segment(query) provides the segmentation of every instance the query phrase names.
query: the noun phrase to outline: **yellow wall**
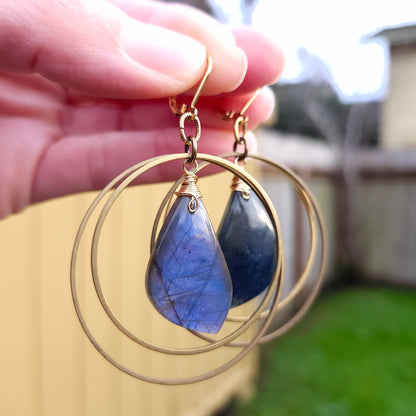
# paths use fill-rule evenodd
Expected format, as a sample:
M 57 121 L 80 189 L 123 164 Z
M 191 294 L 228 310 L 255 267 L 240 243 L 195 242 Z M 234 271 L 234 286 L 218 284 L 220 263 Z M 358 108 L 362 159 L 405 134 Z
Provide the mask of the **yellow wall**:
M 1 340 L 0 347 L 0 414 L 10 416 L 156 415 L 160 416 L 205 415 L 226 401 L 232 394 L 240 393 L 248 388 L 256 372 L 256 354 L 252 354 L 231 370 L 211 380 L 193 385 L 174 387 L 153 385 L 136 380 L 114 368 L 98 354 L 86 338 L 75 315 L 70 293 L 69 276 L 70 257 L 75 234 L 84 213 L 95 195 L 84 194 L 41 204 L 0 222 L 0 263 L 2 274 L 0 281 Z M 198 342 L 184 330 L 168 323 L 153 310 L 144 292 L 144 274 L 149 252 L 149 235 L 156 209 L 167 188 L 162 185 L 131 188 L 115 208 L 103 230 L 103 238 L 99 253 L 99 260 L 104 290 L 114 310 L 132 331 L 147 339 L 168 346 L 187 346 Z M 88 243 L 81 247 L 79 268 L 81 299 L 92 329 L 107 348 L 125 363 L 146 374 L 179 377 L 202 372 L 221 363 L 238 352 L 231 348 L 222 349 L 204 356 L 183 357 L 177 358 L 149 352 L 127 341 L 112 326 L 99 307 L 92 293 L 88 267 Z M 229 174 L 221 174 L 200 182 L 202 193 L 215 196 L 204 199 L 214 224 L 218 224 L 228 193 Z
M 416 45 L 408 46 L 392 47 L 391 52 L 390 74 L 389 85 L 389 91 L 383 106 L 383 112 L 381 130 L 381 137 L 383 146 L 394 149 L 416 147 L 416 119 L 415 115 L 416 101 Z

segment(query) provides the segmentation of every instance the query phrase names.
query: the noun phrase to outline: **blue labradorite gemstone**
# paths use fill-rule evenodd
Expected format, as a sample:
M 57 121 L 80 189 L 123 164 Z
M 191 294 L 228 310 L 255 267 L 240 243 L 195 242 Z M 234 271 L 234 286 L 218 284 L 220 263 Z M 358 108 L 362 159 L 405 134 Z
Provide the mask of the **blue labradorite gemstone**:
M 256 194 L 252 190 L 248 199 L 244 199 L 240 191 L 233 191 L 229 200 L 218 231 L 218 238 L 231 275 L 233 290 L 232 306 L 237 306 L 259 295 L 270 283 L 273 276 L 276 260 L 276 236 L 274 228 L 266 210 Z
M 198 199 L 198 209 L 193 214 L 188 211 L 189 196 L 179 196 L 173 205 L 163 225 L 156 242 L 155 249 L 149 262 L 147 273 L 147 288 L 149 296 L 156 309 L 166 318 L 176 324 L 189 329 L 210 333 L 217 333 L 222 326 L 229 310 L 232 296 L 231 278 L 226 263 L 202 200 Z

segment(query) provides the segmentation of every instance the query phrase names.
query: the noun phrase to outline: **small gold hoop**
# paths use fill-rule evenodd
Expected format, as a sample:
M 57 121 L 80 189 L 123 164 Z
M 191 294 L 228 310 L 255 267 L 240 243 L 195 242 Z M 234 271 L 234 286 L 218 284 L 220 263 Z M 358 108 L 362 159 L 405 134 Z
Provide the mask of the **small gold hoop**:
M 197 160 L 194 160 L 191 164 L 188 159 L 187 159 L 183 161 L 183 169 L 186 174 L 194 174 L 198 169 L 199 165 Z M 194 165 L 193 166 L 192 170 L 189 170 L 186 166 L 186 165 L 190 166 Z M 181 180 L 182 182 L 182 177 Z
M 319 260 L 319 272 L 314 287 L 300 309 L 289 320 L 276 330 L 270 333 L 265 335 L 260 339 L 259 343 L 264 343 L 274 339 L 282 335 L 295 325 L 306 313 L 315 299 L 322 284 L 324 273 L 324 267 L 326 263 L 326 236 L 323 222 L 318 205 L 310 190 L 300 177 L 288 168 L 272 160 L 253 154 L 249 154 L 250 159 L 258 160 L 276 169 L 286 177 L 292 183 L 304 205 L 310 222 L 311 240 L 311 246 L 304 270 L 302 272 L 296 284 L 286 298 L 277 305 L 276 312 L 287 306 L 299 293 L 306 283 L 308 277 L 313 265 L 316 252 L 318 229 L 321 239 L 321 252 Z M 151 251 L 155 243 L 157 225 L 164 209 L 168 209 L 170 204 L 169 201 L 180 183 L 178 180 L 171 188 L 160 206 L 157 214 L 152 232 L 151 243 Z M 244 322 L 249 317 L 228 317 L 226 321 L 235 322 Z M 248 344 L 241 342 L 232 342 L 226 345 L 233 347 L 243 347 Z M 234 157 L 237 162 L 238 153 L 230 153 L 219 156 L 222 158 L 227 158 Z M 213 342 L 213 339 L 200 333 L 194 333 L 199 337 L 207 341 Z M 269 311 L 263 311 L 258 319 L 265 319 L 271 312 Z M 202 164 L 198 170 L 202 169 L 208 164 Z
M 204 346 L 184 349 L 182 348 L 167 348 L 144 341 L 135 335 L 123 325 L 111 309 L 103 293 L 99 277 L 98 268 L 98 244 L 103 226 L 106 218 L 111 208 L 121 193 L 128 185 L 142 174 L 153 167 L 163 163 L 165 158 L 169 161 L 182 158 L 184 154 L 174 154 L 163 157 L 159 157 L 154 163 L 149 162 L 132 173 L 119 184 L 110 197 L 102 209 L 95 228 L 91 249 L 91 271 L 95 289 L 101 305 L 108 316 L 117 328 L 134 342 L 138 344 L 162 353 L 168 354 L 185 355 L 203 353 L 227 344 L 234 340 L 248 329 L 258 318 L 269 302 L 273 292 L 279 282 L 279 293 L 281 286 L 281 281 L 280 274 L 283 267 L 283 245 L 281 239 L 280 225 L 272 204 L 267 195 L 256 180 L 245 171 L 238 168 L 232 163 L 224 159 L 208 155 L 199 155 L 199 159 L 208 162 L 216 164 L 245 179 L 249 185 L 254 184 L 253 191 L 258 193 L 259 199 L 265 204 L 266 210 L 269 214 L 276 233 L 278 243 L 276 249 L 277 264 L 275 266 L 274 278 L 267 290 L 266 295 L 254 313 L 243 322 L 241 326 L 230 334 L 221 339 Z

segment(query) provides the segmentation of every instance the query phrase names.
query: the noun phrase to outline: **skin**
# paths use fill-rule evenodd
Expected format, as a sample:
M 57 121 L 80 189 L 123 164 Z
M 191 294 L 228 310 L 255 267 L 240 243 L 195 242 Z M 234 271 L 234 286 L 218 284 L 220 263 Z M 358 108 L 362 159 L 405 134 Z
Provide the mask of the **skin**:
M 228 110 L 239 111 L 255 89 L 275 82 L 281 74 L 283 63 L 281 50 L 269 38 L 248 28 L 230 29 L 221 25 L 205 14 L 186 6 L 139 0 L 1 0 L 0 5 L 0 204 L 0 218 L 20 211 L 32 203 L 69 194 L 101 188 L 120 172 L 139 161 L 161 154 L 184 151 L 178 132 L 178 118 L 170 111 L 167 98 L 171 96 L 192 94 L 192 88 L 199 83 L 205 71 L 207 54 L 213 58 L 213 69 L 197 106 L 203 129 L 197 151 L 215 154 L 231 151 L 233 142 L 232 123 L 221 120 L 221 114 Z M 268 117 L 274 106 L 273 94 L 265 88 L 247 112 L 250 128 L 254 128 Z M 178 178 L 177 166 L 166 165 L 152 171 L 144 178 L 148 183 Z M 253 139 L 248 135 L 249 146 L 254 146 Z

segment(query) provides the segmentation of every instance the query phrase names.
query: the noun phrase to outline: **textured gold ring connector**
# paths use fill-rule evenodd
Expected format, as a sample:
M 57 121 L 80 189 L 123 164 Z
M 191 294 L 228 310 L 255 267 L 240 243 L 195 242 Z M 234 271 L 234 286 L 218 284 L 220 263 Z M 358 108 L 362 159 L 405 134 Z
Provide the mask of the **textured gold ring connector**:
M 179 130 L 180 136 L 185 145 L 191 146 L 193 144 L 193 140 L 189 139 L 192 138 L 197 142 L 199 139 L 201 135 L 201 126 L 199 118 L 197 116 L 197 112 L 195 108 L 194 112 L 187 112 L 183 114 L 180 118 L 179 123 Z M 195 130 L 195 135 L 189 136 L 188 137 L 185 133 L 185 120 L 189 120 L 194 122 L 196 131 Z

